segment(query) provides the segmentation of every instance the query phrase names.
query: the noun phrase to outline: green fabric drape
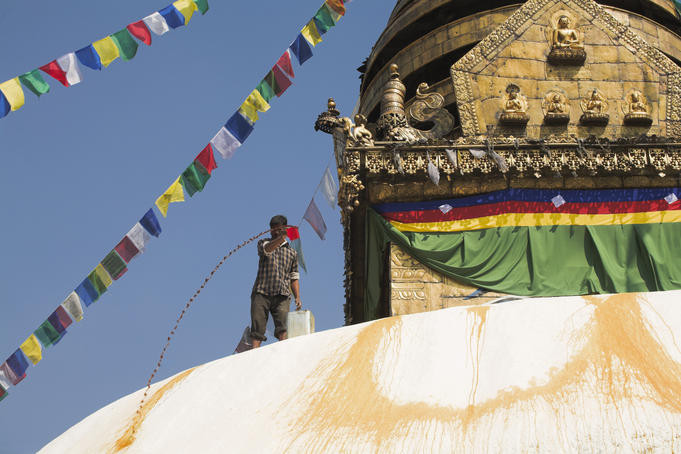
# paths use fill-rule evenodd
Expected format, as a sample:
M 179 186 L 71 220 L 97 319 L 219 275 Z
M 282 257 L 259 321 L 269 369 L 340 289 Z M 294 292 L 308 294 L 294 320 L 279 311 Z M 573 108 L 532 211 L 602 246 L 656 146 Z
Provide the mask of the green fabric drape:
M 669 290 L 681 288 L 681 223 L 597 226 L 503 227 L 482 230 L 450 233 L 434 233 L 400 232 L 375 211 L 369 208 L 367 217 L 365 314 L 371 319 L 379 316 L 383 259 L 388 242 L 394 242 L 424 265 L 460 282 L 493 291 L 523 296 L 553 296 Z

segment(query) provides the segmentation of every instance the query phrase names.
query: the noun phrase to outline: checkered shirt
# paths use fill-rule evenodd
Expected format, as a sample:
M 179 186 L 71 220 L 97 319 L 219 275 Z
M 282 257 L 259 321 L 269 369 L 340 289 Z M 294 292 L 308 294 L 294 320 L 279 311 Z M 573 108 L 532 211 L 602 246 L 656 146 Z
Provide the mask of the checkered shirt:
M 259 258 L 258 272 L 253 289 L 253 293 L 260 293 L 268 296 L 281 295 L 287 296 L 291 294 L 291 281 L 299 279 L 298 265 L 297 260 L 297 252 L 286 242 L 269 254 L 264 250 L 264 246 L 272 240 L 271 238 L 259 240 L 257 247 Z

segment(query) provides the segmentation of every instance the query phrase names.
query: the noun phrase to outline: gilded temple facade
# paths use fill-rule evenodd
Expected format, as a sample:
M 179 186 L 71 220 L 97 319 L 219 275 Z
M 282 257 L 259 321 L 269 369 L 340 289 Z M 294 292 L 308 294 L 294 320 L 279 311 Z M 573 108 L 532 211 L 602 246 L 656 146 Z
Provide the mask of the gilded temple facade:
M 500 1 L 400 0 L 362 70 L 359 112 L 352 118 L 342 117 L 332 99 L 314 127 L 332 135 L 338 166 L 346 258 L 346 322 L 351 323 L 460 305 L 481 304 L 515 296 L 552 296 L 681 288 L 681 280 L 655 249 L 667 249 L 665 232 L 640 232 L 639 225 L 677 229 L 676 198 L 681 168 L 681 25 L 672 1 L 530 0 L 522 4 Z M 579 258 L 566 257 L 566 266 L 575 268 L 561 276 L 561 264 L 545 267 L 548 257 L 584 248 Z M 518 244 L 522 233 L 524 252 L 511 263 L 511 243 Z M 610 228 L 606 242 L 593 231 Z M 618 265 L 628 277 L 618 282 Z M 631 227 L 637 232 L 616 236 Z M 483 263 L 475 258 L 486 254 L 489 259 Z M 561 280 L 581 280 L 564 285 Z

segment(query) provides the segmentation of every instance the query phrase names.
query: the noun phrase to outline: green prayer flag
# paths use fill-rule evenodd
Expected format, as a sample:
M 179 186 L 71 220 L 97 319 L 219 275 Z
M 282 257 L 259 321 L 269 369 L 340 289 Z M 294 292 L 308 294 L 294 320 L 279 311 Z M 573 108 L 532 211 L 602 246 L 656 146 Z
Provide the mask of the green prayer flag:
M 60 339 L 60 333 L 54 328 L 50 322 L 46 320 L 46 321 L 41 324 L 38 329 L 35 330 L 33 334 L 35 334 L 38 339 L 44 347 L 49 347 L 55 342 Z
M 126 28 L 125 28 L 111 35 L 112 40 L 114 41 L 119 50 L 121 58 L 125 61 L 130 60 L 135 57 L 138 47 L 138 43 L 134 40 L 132 36 Z
M 126 263 L 115 250 L 112 250 L 102 261 L 101 263 L 105 270 L 109 273 L 112 278 L 117 279 L 125 270 L 127 266 Z
M 5 391 L 2 395 L 1 397 L 0 395 L 0 401 L 4 400 L 8 395 L 9 394 L 5 389 Z
M 194 162 L 181 174 L 181 181 L 184 188 L 189 194 L 191 198 L 196 191 L 202 191 L 206 183 L 210 177 L 210 175 L 204 167 L 200 163 Z
M 282 93 L 281 87 L 279 86 L 277 82 L 273 71 L 271 70 L 265 77 L 263 80 L 270 88 L 275 94 L 280 93 Z M 265 98 L 265 99 L 268 103 L 270 99 Z
M 97 274 L 95 269 L 88 276 L 89 281 L 90 281 L 94 288 L 100 296 L 107 291 L 107 287 L 105 284 Z
M 314 17 L 315 23 L 321 35 L 325 33 L 332 27 L 336 25 L 331 11 L 328 7 L 326 3 L 324 3 L 317 12 Z
M 31 91 L 38 96 L 50 92 L 50 87 L 45 81 L 39 71 L 36 69 L 19 76 L 19 79 L 22 84 Z
M 204 14 L 209 10 L 209 6 L 207 0 L 193 0 L 199 10 L 202 14 Z
M 260 94 L 268 103 L 276 95 L 271 85 L 264 79 L 257 85 L 256 89 Z

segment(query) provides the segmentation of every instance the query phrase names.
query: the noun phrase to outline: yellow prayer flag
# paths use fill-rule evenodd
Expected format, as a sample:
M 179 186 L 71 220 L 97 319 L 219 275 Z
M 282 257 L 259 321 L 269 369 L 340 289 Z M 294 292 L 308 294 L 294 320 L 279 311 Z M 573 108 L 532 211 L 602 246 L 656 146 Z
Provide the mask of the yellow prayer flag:
M 166 217 L 169 204 L 176 202 L 184 202 L 184 191 L 180 182 L 179 176 L 176 181 L 155 201 L 156 205 L 159 209 L 163 216 Z
M 18 78 L 16 78 L 7 81 L 0 84 L 0 89 L 9 102 L 12 111 L 16 111 L 24 105 L 25 100 L 23 91 Z
M 95 50 L 98 54 L 100 58 L 101 63 L 105 68 L 112 62 L 120 56 L 118 48 L 112 38 L 109 36 L 97 41 L 92 44 Z
M 194 12 L 198 10 L 197 6 L 193 0 L 178 0 L 173 3 L 173 6 L 184 16 L 185 20 L 185 25 L 188 24 Z
M 97 265 L 97 266 L 94 270 L 94 271 L 96 275 L 102 282 L 107 288 L 112 284 L 112 279 L 109 274 L 106 270 L 101 263 Z
M 26 356 L 34 365 L 40 362 L 42 358 L 42 347 L 34 333 L 21 344 L 20 348 Z
M 257 111 L 264 112 L 269 111 L 270 106 L 265 99 L 261 95 L 258 90 L 254 90 L 243 103 L 240 108 L 240 112 L 244 115 L 250 119 L 251 123 L 255 123 L 259 118 Z
M 305 27 L 301 31 L 302 34 L 309 43 L 314 46 L 323 41 L 320 34 L 312 18 Z

